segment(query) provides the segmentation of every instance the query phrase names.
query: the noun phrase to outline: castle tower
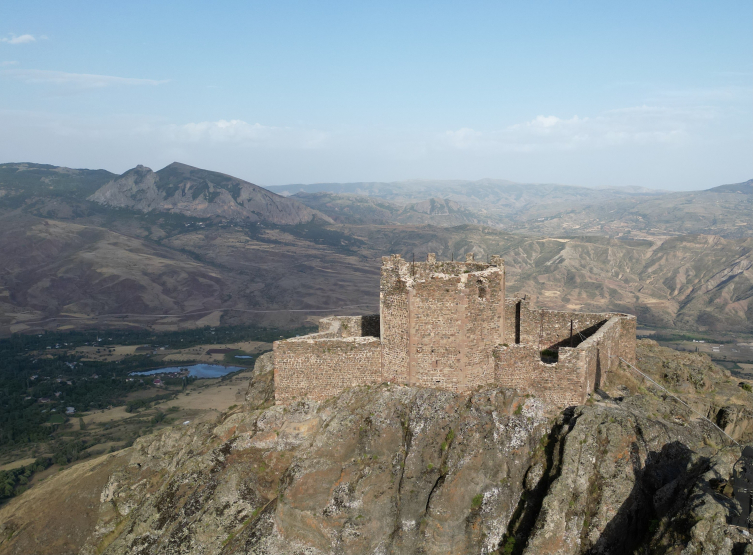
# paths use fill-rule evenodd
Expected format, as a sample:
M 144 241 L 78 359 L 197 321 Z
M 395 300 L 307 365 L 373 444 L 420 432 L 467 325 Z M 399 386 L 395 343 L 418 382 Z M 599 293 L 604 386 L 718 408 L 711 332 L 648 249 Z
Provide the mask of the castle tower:
M 433 387 L 459 391 L 494 381 L 493 348 L 504 340 L 505 275 L 504 263 L 499 256 L 492 256 L 489 264 L 474 261 L 474 254 L 467 254 L 465 262 L 437 262 L 435 254 L 429 254 L 426 262 L 409 262 L 396 255 L 382 258 L 380 290 L 380 318 L 382 349 L 382 375 L 385 380 L 423 387 Z

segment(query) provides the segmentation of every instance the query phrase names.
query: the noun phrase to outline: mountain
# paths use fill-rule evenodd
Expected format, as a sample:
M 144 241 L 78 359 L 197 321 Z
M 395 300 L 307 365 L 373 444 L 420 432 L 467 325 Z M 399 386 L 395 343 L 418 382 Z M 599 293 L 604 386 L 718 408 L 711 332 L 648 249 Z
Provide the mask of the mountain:
M 129 213 L 66 220 L 11 213 L 0 217 L 0 332 L 99 326 L 108 327 L 136 326 L 157 329 L 180 329 L 212 322 L 224 324 L 249 323 L 299 324 L 303 318 L 329 310 L 340 313 L 372 312 L 378 308 L 380 257 L 394 253 L 420 260 L 433 251 L 441 259 L 460 258 L 473 251 L 480 260 L 494 253 L 505 257 L 508 291 L 528 295 L 536 305 L 552 309 L 600 311 L 617 310 L 637 314 L 641 325 L 694 331 L 753 333 L 753 239 L 697 235 L 630 240 L 587 235 L 549 238 L 509 233 L 487 226 L 469 225 L 450 227 L 395 225 L 355 225 L 247 226 L 183 218 L 178 221 Z
M 491 225 L 505 230 L 545 236 L 590 234 L 639 238 L 660 235 L 703 234 L 727 237 L 745 237 L 753 235 L 753 180 L 738 184 L 720 186 L 705 190 L 678 193 L 649 190 L 638 187 L 608 188 L 590 188 L 549 184 L 523 184 L 500 180 L 485 179 L 477 181 L 410 181 L 387 183 L 354 183 L 275 186 L 270 188 L 286 195 L 292 194 L 311 207 L 317 198 L 349 195 L 350 203 L 360 203 L 357 220 L 335 219 L 343 223 L 392 222 L 406 224 L 457 225 L 463 223 Z M 466 214 L 445 218 L 423 218 L 411 213 L 410 207 L 430 198 L 439 198 L 461 205 Z M 400 218 L 395 214 L 388 218 L 377 209 L 369 215 L 369 204 L 375 205 L 385 201 L 407 209 Z M 355 200 L 356 197 L 379 199 L 374 201 Z
M 708 192 L 715 193 L 737 193 L 742 194 L 753 195 L 753 179 L 747 181 L 742 183 L 723 185 L 712 188 L 708 190 Z
M 403 208 L 401 205 L 381 198 L 347 193 L 311 192 L 299 192 L 287 198 L 293 198 L 309 207 L 329 216 L 333 220 L 338 223 L 361 224 L 373 224 L 382 225 L 396 222 L 397 216 Z
M 532 212 L 522 214 L 506 229 L 543 235 L 560 234 L 570 234 L 631 235 L 639 238 L 646 236 L 693 234 L 717 235 L 727 237 L 753 237 L 753 197 L 752 180 L 741 184 L 716 187 L 707 190 L 664 194 L 647 197 L 618 198 L 614 200 L 589 202 L 577 207 L 566 207 L 541 213 L 543 217 L 535 218 Z
M 414 180 L 395 182 L 320 183 L 307 185 L 292 185 L 270 186 L 269 189 L 284 195 L 293 195 L 297 193 L 316 193 L 353 194 L 380 198 L 404 205 L 425 201 L 429 198 L 441 198 L 457 202 L 471 210 L 482 210 L 508 216 L 513 216 L 537 206 L 546 206 L 559 209 L 578 206 L 584 203 L 621 198 L 653 196 L 662 193 L 643 189 L 633 190 L 626 188 L 597 189 L 575 186 L 551 184 L 531 184 L 493 179 L 484 179 L 475 181 L 459 180 Z
M 176 162 L 156 172 L 141 165 L 126 172 L 104 185 L 90 196 L 89 200 L 109 207 L 130 209 L 142 212 L 168 212 L 203 218 L 218 216 L 226 219 L 269 222 L 281 225 L 291 225 L 309 222 L 316 218 L 331 222 L 329 218 L 306 207 L 295 200 L 282 197 L 255 185 L 225 174 L 200 169 Z
M 241 226 L 230 223 L 214 223 L 183 217 L 177 220 L 129 212 L 108 214 L 104 223 L 99 215 L 72 221 L 11 212 L 0 215 L 0 326 L 0 334 L 38 329 L 68 329 L 94 326 L 163 329 L 182 329 L 196 326 L 256 322 L 289 324 L 292 317 L 304 317 L 319 310 L 363 303 L 363 299 L 378 290 L 378 265 L 365 264 L 355 247 L 364 248 L 360 240 L 310 224 L 298 226 Z M 331 281 L 334 274 L 343 276 L 337 285 Z M 326 268 L 336 269 L 332 275 Z
M 480 212 L 469 210 L 462 204 L 448 198 L 431 197 L 425 200 L 405 206 L 398 217 L 398 222 L 405 224 L 428 224 L 442 226 L 453 226 L 463 224 L 479 224 L 494 225 L 495 219 L 491 218 Z
M 508 216 L 444 197 L 430 196 L 407 203 L 348 193 L 300 193 L 286 199 L 246 184 L 254 192 L 271 202 L 315 215 L 308 222 L 289 225 L 226 216 L 206 218 L 201 210 L 173 213 L 155 209 L 184 196 L 183 209 L 203 183 L 195 201 L 209 207 L 209 196 L 232 195 L 234 178 L 175 164 L 156 173 L 141 167 L 118 177 L 103 170 L 80 170 L 28 164 L 0 165 L 0 334 L 62 328 L 135 326 L 156 329 L 182 329 L 208 323 L 263 323 L 294 326 L 321 310 L 354 313 L 375 311 L 378 301 L 380 257 L 394 253 L 418 259 L 433 251 L 442 259 L 458 258 L 471 251 L 481 258 L 498 253 L 506 259 L 509 291 L 530 295 L 539 306 L 554 309 L 605 311 L 618 310 L 637 314 L 641 325 L 717 333 L 753 333 L 753 246 L 750 232 L 753 194 L 707 191 L 630 197 L 580 206 L 555 216 L 524 219 L 544 208 L 532 200 L 529 207 Z M 85 199 L 108 191 L 134 208 L 114 208 Z M 229 211 L 246 210 L 233 199 Z M 287 221 L 279 211 L 268 216 Z
M 419 202 L 403 205 L 377 197 L 364 196 L 350 193 L 306 192 L 298 192 L 291 197 L 316 210 L 325 214 L 338 223 L 353 224 L 370 224 L 385 225 L 389 224 L 412 225 L 421 225 L 425 224 L 445 227 L 469 223 L 474 224 L 496 225 L 500 220 L 479 211 L 470 210 L 454 200 L 433 197 Z
M 6 163 L 0 165 L 0 207 L 12 207 L 17 208 L 35 197 L 83 199 L 93 193 L 106 182 L 114 178 L 115 174 L 105 170 L 75 169 L 44 164 L 24 163 Z
M 728 239 L 716 236 L 692 235 L 636 240 L 595 236 L 539 237 L 508 233 L 488 227 L 465 225 L 447 228 L 405 226 L 391 229 L 356 227 L 342 229 L 348 233 L 357 234 L 369 245 L 384 253 L 398 253 L 407 259 L 423 260 L 428 252 L 435 252 L 440 259 L 461 258 L 468 252 L 475 252 L 477 259 L 486 259 L 487 255 L 500 254 L 505 259 L 508 291 L 529 296 L 535 305 L 557 310 L 605 311 L 612 310 L 637 314 L 640 324 L 665 328 L 719 332 L 724 331 L 753 332 L 753 238 Z
M 666 395 L 655 383 L 672 390 L 714 420 L 741 444 L 753 439 L 753 396 L 703 354 L 674 352 L 645 339 L 637 344 L 637 364 L 653 383 L 623 367 L 611 372 L 604 387 L 584 405 L 555 412 L 535 397 L 490 385 L 465 394 L 391 384 L 351 388 L 323 403 L 303 399 L 289 406 L 275 405 L 272 353 L 259 357 L 241 406 L 234 405 L 215 420 L 187 421 L 138 438 L 132 446 L 52 472 L 0 508 L 0 555 L 79 553 L 83 555 L 166 554 L 242 555 L 343 554 L 565 555 L 654 553 L 747 554 L 752 550 L 750 535 L 725 523 L 736 506 L 730 495 L 732 469 L 742 450 L 690 408 Z

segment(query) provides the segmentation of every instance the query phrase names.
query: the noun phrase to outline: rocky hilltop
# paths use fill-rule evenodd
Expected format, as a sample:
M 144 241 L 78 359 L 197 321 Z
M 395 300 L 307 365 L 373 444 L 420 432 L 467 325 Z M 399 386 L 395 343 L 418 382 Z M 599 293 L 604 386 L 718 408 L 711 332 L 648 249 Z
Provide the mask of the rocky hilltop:
M 709 192 L 718 193 L 735 193 L 742 194 L 753 195 L 753 179 L 744 182 L 735 184 L 730 184 L 718 186 L 710 189 Z
M 332 223 L 330 218 L 305 206 L 298 201 L 280 196 L 256 185 L 224 174 L 204 170 L 176 162 L 156 172 L 146 167 L 139 165 L 105 184 L 87 199 L 106 206 L 118 208 L 127 208 L 143 212 L 169 212 L 203 218 L 215 216 L 230 219 L 271 222 L 280 225 L 291 225 L 305 223 L 317 218 Z
M 356 388 L 323 403 L 301 401 L 290 406 L 275 406 L 270 355 L 259 358 L 243 407 L 228 412 L 216 424 L 185 425 L 139 439 L 131 448 L 77 465 L 32 488 L 0 509 L 0 553 L 213 554 L 340 554 L 389 553 L 518 554 L 653 553 L 750 555 L 753 551 L 752 539 L 724 521 L 736 505 L 729 495 L 728 480 L 740 450 L 711 425 L 626 368 L 611 375 L 610 387 L 585 405 L 550 414 L 538 399 L 497 388 L 481 388 L 467 395 L 392 385 Z M 703 355 L 675 353 L 650 341 L 640 341 L 637 360 L 643 369 L 700 408 L 704 395 L 737 415 L 734 437 L 750 442 L 752 396 Z

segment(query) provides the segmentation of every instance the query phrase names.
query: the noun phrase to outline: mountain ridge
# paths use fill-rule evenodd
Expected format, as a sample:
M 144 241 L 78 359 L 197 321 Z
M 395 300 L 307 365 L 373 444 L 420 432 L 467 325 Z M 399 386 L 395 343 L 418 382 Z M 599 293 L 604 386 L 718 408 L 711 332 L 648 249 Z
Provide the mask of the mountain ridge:
M 647 197 L 635 196 L 564 210 L 561 203 L 538 204 L 531 195 L 530 206 L 508 216 L 434 194 L 409 203 L 349 194 L 305 193 L 288 200 L 269 192 L 274 202 L 305 203 L 307 223 L 280 224 L 226 212 L 209 216 L 201 212 L 138 211 L 131 208 L 114 209 L 85 199 L 120 177 L 101 170 L 76 170 L 42 165 L 0 164 L 0 300 L 0 330 L 1 334 L 66 327 L 123 326 L 125 313 L 130 325 L 159 329 L 191 327 L 211 313 L 212 319 L 229 325 L 251 321 L 300 325 L 306 310 L 369 310 L 378 300 L 379 257 L 395 253 L 419 259 L 431 251 L 446 260 L 472 252 L 482 258 L 494 253 L 506 257 L 510 291 L 535 297 L 541 307 L 558 310 L 622 311 L 637 314 L 643 325 L 696 331 L 750 333 L 753 328 L 753 277 L 750 212 L 753 195 L 732 192 L 676 193 Z M 233 183 L 246 183 L 232 177 L 174 163 L 156 173 L 144 167 L 129 169 L 132 181 L 161 179 L 161 194 L 149 199 L 157 188 L 147 181 L 142 199 L 137 185 L 123 193 L 129 206 L 142 200 L 146 209 L 176 195 L 189 206 L 195 200 L 208 204 L 209 194 L 234 195 Z M 233 210 L 244 208 L 232 199 Z
M 209 217 L 218 216 L 228 219 L 237 219 L 255 222 L 265 221 L 282 225 L 291 225 L 309 222 L 317 218 L 331 224 L 330 218 L 301 204 L 295 200 L 283 197 L 256 185 L 225 174 L 196 168 L 182 163 L 175 162 L 156 172 L 141 165 L 127 171 L 104 185 L 90 196 L 88 200 L 113 208 L 126 208 L 142 212 L 170 212 L 196 217 Z
M 730 193 L 753 194 L 753 179 L 747 180 L 749 181 L 734 184 L 730 184 L 717 186 L 710 189 L 706 190 L 707 192 Z

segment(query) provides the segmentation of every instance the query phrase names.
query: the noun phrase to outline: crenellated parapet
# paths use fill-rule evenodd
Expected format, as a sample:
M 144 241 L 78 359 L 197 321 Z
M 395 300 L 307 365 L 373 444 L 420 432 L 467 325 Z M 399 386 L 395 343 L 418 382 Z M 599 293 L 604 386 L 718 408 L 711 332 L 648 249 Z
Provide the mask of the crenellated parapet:
M 482 271 L 492 268 L 499 268 L 504 272 L 504 263 L 500 256 L 495 255 L 490 257 L 487 263 L 476 261 L 473 253 L 466 254 L 464 261 L 457 260 L 439 261 L 434 253 L 429 253 L 425 261 L 404 260 L 400 255 L 394 255 L 382 257 L 382 279 L 387 278 L 389 282 L 400 279 L 406 282 L 423 279 L 435 275 L 455 276 Z

